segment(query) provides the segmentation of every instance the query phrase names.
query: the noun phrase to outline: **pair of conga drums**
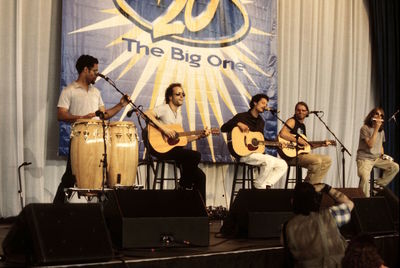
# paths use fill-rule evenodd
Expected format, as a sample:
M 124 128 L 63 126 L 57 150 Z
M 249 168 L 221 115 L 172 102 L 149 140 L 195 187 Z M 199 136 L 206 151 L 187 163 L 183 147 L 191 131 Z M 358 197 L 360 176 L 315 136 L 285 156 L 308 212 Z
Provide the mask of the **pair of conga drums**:
M 72 172 L 76 178 L 76 184 L 78 188 L 85 189 L 102 189 L 103 173 L 104 145 L 102 120 L 82 120 L 77 120 L 73 125 L 71 131 L 71 152 L 70 152 Z M 106 123 L 105 129 L 105 133 L 107 152 L 107 163 L 108 181 L 106 182 L 108 187 L 123 186 L 133 186 L 135 182 L 138 163 L 138 139 L 135 125 L 132 122 L 121 121 L 117 122 Z

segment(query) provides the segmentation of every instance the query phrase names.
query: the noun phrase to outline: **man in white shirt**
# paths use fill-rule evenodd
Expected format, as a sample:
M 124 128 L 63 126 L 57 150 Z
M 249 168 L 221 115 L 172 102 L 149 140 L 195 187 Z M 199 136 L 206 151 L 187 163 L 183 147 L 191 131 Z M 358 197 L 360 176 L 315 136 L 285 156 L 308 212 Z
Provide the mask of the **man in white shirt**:
M 81 55 L 76 62 L 76 68 L 79 75 L 77 79 L 62 90 L 57 107 L 57 117 L 59 121 L 64 121 L 69 123 L 73 123 L 79 119 L 96 119 L 96 111 L 101 111 L 104 115 L 104 119 L 108 119 L 112 117 L 128 104 L 129 97 L 126 95 L 121 98 L 119 103 L 113 107 L 106 110 L 99 90 L 93 86 L 98 75 L 98 60 L 92 56 L 88 55 Z M 73 187 L 76 180 L 72 173 L 70 157 L 68 157 L 67 167 L 54 199 L 53 203 L 63 203 L 65 198 L 64 188 Z
M 179 146 L 177 146 L 165 153 L 158 153 L 155 148 L 151 148 L 151 154 L 161 159 L 171 159 L 182 165 L 182 172 L 179 184 L 180 184 L 181 188 L 198 190 L 205 202 L 206 177 L 204 173 L 198 166 L 201 159 L 201 153 Z M 182 121 L 181 108 L 185 95 L 185 94 L 180 83 L 173 83 L 168 86 L 165 93 L 165 103 L 147 111 L 146 114 L 156 126 L 166 137 L 174 138 L 176 134 L 176 131 L 168 127 L 168 125 L 175 124 L 182 126 Z M 199 135 L 188 136 L 186 141 L 190 142 L 207 136 L 210 134 L 210 130 L 206 130 Z

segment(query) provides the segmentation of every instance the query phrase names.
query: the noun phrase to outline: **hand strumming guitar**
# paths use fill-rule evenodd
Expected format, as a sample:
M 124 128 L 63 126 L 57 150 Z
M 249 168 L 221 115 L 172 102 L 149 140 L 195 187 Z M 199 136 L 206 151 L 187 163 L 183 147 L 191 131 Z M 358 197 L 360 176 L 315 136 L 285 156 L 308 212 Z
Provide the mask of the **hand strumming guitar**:
M 177 134 L 176 135 L 176 131 L 167 127 L 163 126 L 162 129 L 163 133 L 168 137 L 171 138 L 175 138 Z
M 241 122 L 238 122 L 237 125 L 242 132 L 248 133 L 249 131 L 249 127 L 245 124 Z

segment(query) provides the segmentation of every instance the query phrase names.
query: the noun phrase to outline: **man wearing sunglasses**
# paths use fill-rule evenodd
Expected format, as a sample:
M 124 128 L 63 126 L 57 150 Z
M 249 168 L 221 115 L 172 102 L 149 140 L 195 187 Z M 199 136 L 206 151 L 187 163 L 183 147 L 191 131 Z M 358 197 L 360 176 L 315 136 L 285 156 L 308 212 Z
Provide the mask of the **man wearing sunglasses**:
M 384 112 L 382 108 L 376 107 L 369 112 L 364 121 L 364 125 L 361 127 L 360 132 L 359 144 L 357 152 L 357 159 L 356 157 L 358 174 L 360 178 L 360 182 L 359 186 L 367 197 L 370 196 L 369 185 L 370 174 L 373 168 L 376 167 L 383 170 L 382 177 L 376 180 L 374 188 L 378 190 L 389 184 L 399 171 L 399 165 L 393 161 L 391 157 L 384 155 L 383 142 L 385 142 L 385 137 L 383 128 L 384 124 Z
M 181 146 L 177 146 L 164 153 L 157 152 L 157 148 L 150 148 L 151 154 L 161 159 L 170 160 L 175 160 L 182 168 L 182 172 L 179 184 L 182 189 L 189 189 L 198 190 L 204 201 L 205 201 L 206 181 L 206 177 L 203 171 L 198 166 L 201 159 L 201 155 L 199 152 L 188 149 Z M 165 137 L 176 138 L 177 134 L 175 130 L 169 127 L 169 125 L 178 125 L 182 126 L 182 121 L 181 106 L 183 105 L 185 94 L 180 83 L 172 83 L 167 88 L 165 94 L 165 103 L 145 112 L 157 128 L 163 133 Z M 210 134 L 210 130 L 206 129 L 198 135 L 192 135 L 187 137 L 187 142 L 189 142 L 206 137 Z

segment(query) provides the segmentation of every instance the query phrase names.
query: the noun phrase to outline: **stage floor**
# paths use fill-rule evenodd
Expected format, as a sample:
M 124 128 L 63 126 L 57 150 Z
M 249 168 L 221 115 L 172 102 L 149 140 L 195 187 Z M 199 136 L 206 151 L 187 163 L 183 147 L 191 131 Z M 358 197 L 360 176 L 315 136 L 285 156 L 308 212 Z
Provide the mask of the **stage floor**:
M 134 249 L 118 251 L 115 251 L 115 259 L 109 262 L 102 262 L 100 266 L 107 267 L 117 267 L 122 263 L 126 264 L 130 267 L 136 264 L 149 264 L 153 261 L 157 261 L 158 263 L 168 261 L 176 261 L 180 259 L 199 258 L 231 254 L 235 254 L 239 255 L 245 252 L 254 252 L 252 253 L 275 250 L 282 250 L 280 243 L 278 238 L 270 239 L 227 239 L 219 236 L 219 232 L 221 225 L 221 221 L 217 220 L 210 221 L 210 243 L 208 247 L 194 247 L 190 246 L 176 247 L 168 247 L 149 249 Z M 11 221 L 4 222 L 0 224 L 0 242 L 2 243 L 12 225 Z M 83 264 L 70 264 L 68 265 L 62 265 L 62 267 L 77 267 Z M 0 267 L 8 267 L 5 262 L 0 262 Z M 3 249 L 0 247 L 0 254 L 3 255 Z M 95 265 L 94 263 L 89 265 Z
M 129 250 L 115 251 L 115 256 L 113 260 L 107 262 L 66 264 L 62 265 L 54 265 L 51 267 L 189 267 L 193 268 L 198 267 L 282 267 L 284 260 L 283 249 L 278 238 L 266 239 L 227 239 L 220 236 L 219 232 L 222 222 L 218 220 L 214 220 L 210 222 L 210 243 L 208 247 L 168 247 L 149 249 L 133 249 Z M 377 244 L 384 252 L 382 255 L 392 259 L 386 261 L 392 264 L 398 264 L 398 234 L 390 235 L 376 237 Z M 0 242 L 2 242 L 12 226 L 12 222 L 4 222 L 0 224 Z M 0 267 L 20 267 L 20 265 L 10 265 L 1 260 Z M 3 254 L 2 247 L 0 253 Z

